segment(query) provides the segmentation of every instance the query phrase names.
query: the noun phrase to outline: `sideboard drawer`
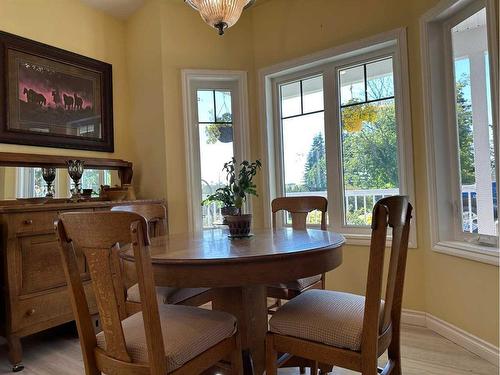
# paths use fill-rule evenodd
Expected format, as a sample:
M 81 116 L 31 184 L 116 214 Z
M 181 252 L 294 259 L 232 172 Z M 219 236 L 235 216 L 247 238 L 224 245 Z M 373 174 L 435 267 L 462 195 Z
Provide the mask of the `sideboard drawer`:
M 61 319 L 60 324 L 73 319 L 73 313 L 68 292 L 66 288 L 62 288 L 51 293 L 25 299 L 18 299 L 13 307 L 17 313 L 12 317 L 12 329 L 15 331 L 24 329 L 28 327 L 49 321 L 53 319 Z M 86 283 L 85 288 L 87 299 L 91 313 L 97 313 L 95 297 L 93 295 L 92 288 L 90 283 Z
M 18 213 L 11 215 L 9 219 L 10 223 L 9 227 L 9 231 L 11 234 L 15 234 L 35 232 L 50 232 L 54 231 L 54 222 L 58 217 L 57 211 L 47 211 L 43 212 L 26 212 Z

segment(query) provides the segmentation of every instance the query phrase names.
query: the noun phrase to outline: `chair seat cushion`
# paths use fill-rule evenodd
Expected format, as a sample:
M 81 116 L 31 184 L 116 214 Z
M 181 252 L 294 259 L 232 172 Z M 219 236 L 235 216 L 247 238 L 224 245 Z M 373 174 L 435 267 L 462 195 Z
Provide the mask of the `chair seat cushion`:
M 276 284 L 270 285 L 270 287 L 277 288 L 294 290 L 299 292 L 316 283 L 320 281 L 322 277 L 322 275 L 316 275 L 314 276 L 300 279 L 285 283 Z
M 279 334 L 299 338 L 349 350 L 360 351 L 361 341 L 364 313 L 365 297 L 352 294 L 323 290 L 308 290 L 285 304 L 270 319 L 270 331 Z M 381 309 L 383 305 L 382 300 Z
M 159 305 L 159 311 L 161 323 L 161 331 L 165 347 L 165 354 L 167 362 L 167 371 L 171 372 L 225 339 L 231 337 L 236 331 L 236 320 L 232 315 L 222 312 L 209 310 L 196 307 L 176 305 Z M 142 312 L 139 312 L 123 320 L 122 324 L 127 350 L 133 362 L 140 363 L 148 363 L 147 347 Z M 97 335 L 97 346 L 105 351 L 106 344 L 103 331 Z
M 207 288 L 185 288 L 163 287 L 156 287 L 156 293 L 158 302 L 164 304 L 177 304 L 187 299 L 191 298 L 207 291 Z M 127 290 L 127 301 L 132 302 L 141 303 L 139 288 L 138 284 L 135 284 Z

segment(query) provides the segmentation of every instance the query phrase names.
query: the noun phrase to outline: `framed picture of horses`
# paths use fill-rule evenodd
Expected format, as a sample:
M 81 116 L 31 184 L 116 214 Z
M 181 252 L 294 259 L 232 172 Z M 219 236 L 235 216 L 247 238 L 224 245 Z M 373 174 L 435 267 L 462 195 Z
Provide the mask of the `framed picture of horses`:
M 39 146 L 113 152 L 112 66 L 107 63 L 0 31 L 0 98 L 3 102 L 0 106 L 0 142 Z

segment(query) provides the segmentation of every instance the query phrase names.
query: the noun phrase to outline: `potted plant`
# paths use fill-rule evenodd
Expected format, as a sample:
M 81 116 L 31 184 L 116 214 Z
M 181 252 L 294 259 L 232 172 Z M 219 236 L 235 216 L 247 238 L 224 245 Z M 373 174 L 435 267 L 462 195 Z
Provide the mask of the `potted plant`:
M 223 187 L 216 189 L 215 193 L 211 195 L 201 203 L 204 204 L 208 204 L 212 202 L 219 202 L 222 206 L 221 213 L 224 218 L 229 215 L 238 215 L 238 209 L 234 205 L 234 196 L 228 185 Z M 224 219 L 224 224 L 228 224 L 227 223 Z
M 253 179 L 261 167 L 261 163 L 258 159 L 255 162 L 243 161 L 238 165 L 234 156 L 232 160 L 224 164 L 223 170 L 227 173 L 226 178 L 227 183 L 224 187 L 217 189 L 215 193 L 207 197 L 201 204 L 206 204 L 210 202 L 221 202 L 224 206 L 221 211 L 225 218 L 225 222 L 229 227 L 231 237 L 241 237 L 248 236 L 250 232 L 252 216 L 251 214 L 243 214 L 242 209 L 243 205 L 247 199 L 248 195 L 252 195 L 257 196 L 256 186 Z

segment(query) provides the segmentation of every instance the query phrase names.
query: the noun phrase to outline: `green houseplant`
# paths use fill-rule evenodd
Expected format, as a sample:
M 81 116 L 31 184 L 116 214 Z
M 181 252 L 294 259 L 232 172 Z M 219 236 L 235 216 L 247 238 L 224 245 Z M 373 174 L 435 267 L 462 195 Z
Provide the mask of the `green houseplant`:
M 223 169 L 226 173 L 226 186 L 218 189 L 204 200 L 201 204 L 207 204 L 211 202 L 219 202 L 223 205 L 222 212 L 225 219 L 225 223 L 229 226 L 230 235 L 234 237 L 248 236 L 250 232 L 252 214 L 242 214 L 242 208 L 249 195 L 257 196 L 256 186 L 253 180 L 261 166 L 260 159 L 254 162 L 242 161 L 239 165 L 234 157 L 230 161 L 224 164 Z

